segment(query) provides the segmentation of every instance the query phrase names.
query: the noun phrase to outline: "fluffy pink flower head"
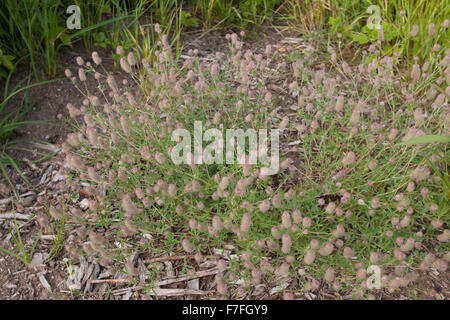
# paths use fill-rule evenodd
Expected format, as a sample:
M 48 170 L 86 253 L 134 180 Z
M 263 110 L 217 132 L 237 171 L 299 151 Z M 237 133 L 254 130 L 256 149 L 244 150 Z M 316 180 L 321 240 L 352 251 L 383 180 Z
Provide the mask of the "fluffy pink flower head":
M 349 124 L 354 126 L 358 124 L 360 120 L 360 107 L 357 105 L 353 110 L 351 116 L 349 120 Z
M 160 164 L 164 164 L 165 162 L 165 157 L 162 153 L 158 152 L 154 155 L 156 161 Z
M 174 184 L 170 184 L 168 185 L 168 189 L 167 191 L 169 196 L 171 197 L 175 197 L 177 193 L 176 186 Z
M 399 260 L 397 261 L 401 261 L 405 260 L 406 256 L 400 249 L 394 249 L 394 255 L 395 259 Z
M 287 229 L 291 227 L 292 225 L 291 219 L 290 215 L 288 211 L 284 211 L 282 214 L 282 226 Z
M 240 231 L 245 234 L 250 230 L 251 224 L 251 217 L 249 213 L 247 212 L 243 214 L 241 221 L 240 227 Z
M 294 211 L 293 209 L 292 216 L 293 220 L 295 224 L 300 224 L 302 221 L 302 215 L 300 211 L 301 210 L 296 209 Z
M 155 32 L 159 34 L 163 32 L 162 31 L 159 23 L 156 23 L 154 26 Z
M 333 214 L 336 208 L 336 206 L 335 201 L 334 203 L 333 201 L 329 203 L 325 209 L 326 213 L 330 215 L 331 214 Z
M 335 271 L 332 267 L 326 269 L 324 277 L 325 281 L 329 282 L 333 282 L 335 278 Z
M 414 38 L 416 36 L 417 36 L 419 29 L 418 25 L 413 25 L 410 33 L 410 36 Z
M 430 23 L 428 27 L 428 34 L 430 35 L 434 35 L 436 30 L 435 25 L 434 23 Z
M 84 65 L 84 61 L 82 57 L 78 56 L 76 59 L 77 64 L 80 66 Z
M 96 51 L 95 51 L 93 52 L 92 53 L 92 59 L 96 65 L 98 65 L 102 63 L 102 59 L 101 59 Z
M 198 229 L 198 225 L 197 221 L 193 218 L 192 217 L 189 221 L 189 228 L 192 230 L 194 230 Z
M 278 228 L 274 226 L 274 227 L 271 228 L 271 234 L 274 238 L 278 240 L 279 239 L 281 238 L 281 234 L 279 229 Z
M 336 228 L 332 233 L 333 236 L 337 238 L 343 237 L 345 234 L 345 229 L 343 225 L 342 224 L 338 224 Z
M 310 265 L 315 262 L 316 255 L 314 250 L 311 249 L 307 251 L 304 257 L 304 263 L 308 265 Z
M 417 182 L 419 182 L 425 180 L 430 176 L 431 172 L 429 168 L 424 166 L 419 166 L 413 170 L 409 176 Z
M 276 194 L 272 199 L 272 203 L 275 208 L 280 208 L 282 204 L 281 203 L 281 198 L 280 194 Z
M 263 213 L 267 212 L 270 208 L 271 204 L 270 206 L 270 201 L 266 199 L 264 200 L 259 204 L 259 208 L 262 213 Z
M 351 164 L 356 160 L 356 156 L 354 152 L 352 151 L 351 151 L 342 159 L 342 163 L 347 166 Z
M 304 217 L 302 223 L 304 228 L 310 228 L 312 224 L 312 221 L 310 217 Z
M 80 68 L 78 70 L 78 74 L 80 81 L 82 81 L 83 82 L 87 80 L 86 75 L 84 69 Z
M 195 249 L 195 247 L 190 243 L 188 239 L 183 239 L 182 242 L 182 246 L 183 250 L 187 252 L 188 253 L 192 253 Z
M 344 97 L 342 96 L 338 96 L 337 100 L 336 101 L 335 107 L 334 108 L 336 112 L 342 112 L 344 108 Z
M 126 215 L 130 217 L 131 217 L 135 216 L 138 212 L 138 209 L 133 202 L 132 202 L 129 194 L 127 194 L 123 197 L 122 202 L 122 207 L 125 212 Z
M 319 254 L 322 256 L 326 256 L 330 255 L 333 251 L 334 249 L 334 245 L 330 242 L 327 243 L 319 249 Z
M 131 73 L 132 72 L 131 67 L 128 62 L 126 57 L 122 57 L 120 60 L 120 65 L 123 70 L 127 73 Z
M 380 201 L 379 199 L 375 197 L 375 198 L 372 199 L 371 203 L 371 207 L 374 209 L 376 209 L 380 207 L 381 206 Z
M 213 226 L 216 231 L 221 231 L 223 229 L 224 225 L 222 221 L 219 216 L 215 215 L 212 220 L 212 224 Z
M 350 259 L 350 258 L 354 257 L 354 253 L 353 249 L 352 249 L 349 247 L 345 247 L 343 251 L 343 255 L 346 259 Z
M 137 63 L 135 58 L 133 52 L 129 52 L 129 53 L 127 57 L 128 64 L 131 66 L 135 66 L 136 64 Z
M 310 245 L 309 245 L 311 249 L 315 250 L 319 248 L 319 241 L 317 239 L 313 239 L 310 241 Z
M 287 233 L 283 234 L 283 235 L 281 239 L 282 241 L 282 249 L 281 249 L 284 254 L 289 254 L 290 250 L 291 250 L 292 242 L 290 235 Z

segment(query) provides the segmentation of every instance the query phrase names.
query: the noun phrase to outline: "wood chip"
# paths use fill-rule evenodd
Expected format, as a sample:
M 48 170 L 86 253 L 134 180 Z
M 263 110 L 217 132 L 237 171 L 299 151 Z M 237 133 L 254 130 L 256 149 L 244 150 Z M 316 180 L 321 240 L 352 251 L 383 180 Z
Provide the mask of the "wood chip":
M 191 280 L 187 282 L 187 287 L 188 289 L 199 290 L 199 282 L 200 284 L 199 278 L 197 278 L 192 280 Z
M 211 275 L 214 275 L 220 272 L 217 268 L 201 271 L 196 272 L 194 276 L 185 275 L 178 277 L 174 278 L 170 278 L 158 281 L 154 284 L 156 288 L 157 287 L 158 287 L 174 283 L 181 282 Z
M 35 269 L 39 267 L 43 267 L 45 266 L 44 262 L 46 258 L 46 255 L 44 255 L 41 253 L 35 253 L 31 261 L 28 266 L 28 267 L 30 270 Z
M 201 58 L 196 58 L 202 61 L 214 61 L 214 59 L 205 58 L 203 57 L 199 57 Z M 180 59 L 181 58 L 186 60 L 187 59 L 192 59 L 192 57 L 187 55 L 182 55 L 184 54 L 180 55 Z
M 85 283 L 86 283 L 84 290 L 84 293 L 90 292 L 92 289 L 92 283 L 88 280 L 95 280 L 97 277 L 100 271 L 100 266 L 96 263 L 90 264 L 85 276 L 84 278 L 83 276 L 82 285 Z
M 99 279 L 95 280 L 88 280 L 88 283 L 95 284 L 107 283 L 110 284 L 122 283 L 126 283 L 131 281 L 131 279 Z
M 211 291 L 207 291 L 188 289 L 177 289 L 167 288 L 169 289 L 161 288 L 154 288 L 149 290 L 146 294 L 152 296 L 173 296 L 196 295 L 206 295 L 210 293 L 211 293 Z M 131 290 L 139 290 L 144 288 L 141 286 L 135 286 L 137 287 L 133 287 L 125 289 L 118 290 L 114 292 L 113 290 L 113 295 L 121 295 L 130 291 Z
M 0 195 L 4 195 L 5 196 L 9 194 L 10 194 L 11 190 L 9 187 L 4 184 L 0 182 Z
M 144 263 L 160 262 L 177 260 L 188 259 L 192 259 L 195 257 L 192 255 L 183 255 L 179 256 L 169 256 L 154 258 L 144 261 L 146 262 Z
M 39 169 L 35 164 L 28 159 L 24 157 L 21 159 L 32 169 L 36 171 L 40 170 Z
M 254 290 L 253 293 L 254 296 L 259 296 L 265 293 L 267 289 L 267 285 L 265 284 L 260 284 L 256 285 Z
M 32 191 L 30 191 L 23 194 L 19 195 L 19 198 L 24 198 L 32 196 L 36 197 L 36 193 Z M 10 198 L 0 199 L 0 205 L 5 205 L 11 203 L 12 199 Z
M 125 294 L 122 298 L 122 300 L 130 300 L 130 299 L 133 294 L 133 293 L 131 290 Z
M 295 38 L 287 37 L 280 41 L 280 42 L 284 44 L 300 44 L 304 42 L 304 39 L 302 38 Z
M 200 264 L 199 265 L 200 268 L 209 268 L 217 266 L 218 261 L 216 260 L 207 260 L 205 261 Z
M 210 291 L 195 290 L 189 289 L 168 289 L 154 288 L 147 293 L 148 295 L 163 296 L 174 296 L 195 295 L 206 295 L 210 293 Z
M 11 202 L 11 198 L 4 198 L 6 199 L 1 199 L 0 201 L 0 205 L 5 205 L 10 203 Z
M 55 240 L 56 236 L 54 235 L 41 235 L 40 239 L 44 240 L 53 241 Z
M 234 260 L 239 258 L 239 256 L 235 254 L 231 254 L 231 251 L 229 250 L 220 249 L 216 248 L 213 248 L 213 250 L 214 254 L 222 257 L 228 260 Z
M 135 286 L 131 287 L 119 289 L 118 289 L 111 292 L 115 295 L 122 295 L 126 293 L 131 290 L 131 291 L 135 291 L 144 289 L 146 287 L 142 286 Z
M 213 268 L 215 269 L 211 269 L 197 272 L 195 275 L 190 276 L 186 275 L 174 278 L 170 278 L 161 280 L 154 283 L 154 289 L 150 290 L 157 290 L 155 294 L 148 293 L 151 295 L 166 295 L 171 296 L 187 294 L 200 295 L 210 293 L 203 291 L 190 289 L 190 291 L 186 291 L 180 292 L 187 289 L 163 289 L 158 287 L 184 281 L 196 279 L 198 278 L 216 274 L 220 272 L 217 268 Z M 134 286 L 134 287 L 119 289 L 111 292 L 116 295 L 121 295 L 125 293 L 129 290 L 140 290 L 146 288 L 143 286 Z M 172 292 L 170 291 L 165 292 L 164 290 L 176 290 Z M 180 290 L 182 291 L 175 291 Z
M 296 141 L 288 143 L 288 146 L 292 146 L 297 145 L 302 143 L 302 141 L 300 140 L 296 140 Z
M 31 216 L 26 214 L 15 213 L 11 212 L 6 212 L 8 213 L 4 213 L 0 214 L 0 220 L 5 219 L 14 219 L 14 217 L 18 220 L 29 220 Z
M 39 279 L 42 285 L 47 291 L 52 292 L 51 286 L 50 285 L 42 273 L 41 275 L 40 273 L 39 278 Z
M 39 185 L 43 184 L 46 180 L 48 175 L 49 175 L 53 168 L 53 165 L 49 165 L 49 166 L 44 173 L 41 178 L 39 182 Z
M 79 204 L 82 210 L 87 210 L 89 207 L 89 200 L 86 198 L 84 198 L 81 202 L 80 200 L 80 204 Z
M 66 178 L 62 175 L 57 172 L 56 172 L 51 181 L 52 183 L 56 183 L 60 181 L 65 181 Z
M 270 293 L 271 295 L 276 294 L 285 289 L 289 286 L 289 282 L 285 282 L 281 284 L 280 285 L 275 287 L 270 290 Z
M 168 277 L 175 277 L 175 274 L 173 266 L 171 262 L 169 261 L 165 261 L 162 263 L 164 263 L 167 276 Z

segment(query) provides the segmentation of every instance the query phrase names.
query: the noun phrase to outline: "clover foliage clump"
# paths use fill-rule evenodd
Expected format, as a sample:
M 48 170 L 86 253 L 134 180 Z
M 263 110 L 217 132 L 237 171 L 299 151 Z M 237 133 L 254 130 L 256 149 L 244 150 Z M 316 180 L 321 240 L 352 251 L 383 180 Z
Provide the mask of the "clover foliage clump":
M 78 78 L 66 69 L 66 74 L 86 96 L 82 106 L 67 105 L 76 128 L 63 145 L 70 188 L 80 190 L 90 205 L 83 208 L 71 202 L 69 215 L 78 226 L 75 247 L 69 248 L 70 252 L 84 255 L 106 267 L 126 271 L 132 278 L 142 273 L 154 281 L 162 267 L 150 263 L 144 268 L 135 265 L 131 256 L 137 253 L 148 260 L 165 254 L 185 256 L 175 264 L 177 272 L 192 274 L 204 267 L 205 260 L 217 261 L 216 290 L 218 295 L 236 299 L 261 288 L 262 284 L 283 284 L 286 299 L 296 292 L 314 291 L 324 286 L 339 293 L 359 296 L 374 295 L 371 278 L 375 266 L 380 269 L 380 288 L 393 292 L 414 283 L 423 271 L 433 268 L 446 272 L 449 259 L 448 199 L 440 176 L 447 173 L 448 159 L 446 144 L 399 146 L 399 142 L 427 134 L 448 135 L 450 125 L 449 92 L 450 51 L 444 57 L 433 56 L 421 66 L 416 63 L 407 79 L 397 74 L 396 57 L 382 56 L 374 44 L 355 67 L 341 61 L 335 49 L 329 48 L 329 64 L 317 68 L 314 51 L 280 50 L 280 46 L 269 45 L 259 53 L 246 50 L 240 36 L 234 33 L 227 35 L 229 50 L 202 57 L 193 49 L 181 60 L 175 60 L 166 35 L 160 33 L 158 46 L 151 61 L 139 58 L 139 53 L 117 48 L 123 79 L 102 69 L 101 58 L 94 51 L 91 62 L 78 58 Z M 211 151 L 203 135 L 203 153 L 194 152 L 195 128 L 198 123 L 215 137 L 231 129 L 271 130 L 279 135 L 279 158 L 269 157 L 280 168 L 276 174 L 268 174 L 266 163 L 250 162 L 251 152 L 240 153 L 220 143 Z M 182 163 L 175 163 L 171 156 L 183 138 L 177 132 L 189 132 L 191 141 Z M 98 84 L 98 93 L 94 96 L 85 85 L 87 77 L 94 77 Z M 260 153 L 272 156 L 275 142 L 270 135 Z M 241 161 L 227 163 L 227 156 Z

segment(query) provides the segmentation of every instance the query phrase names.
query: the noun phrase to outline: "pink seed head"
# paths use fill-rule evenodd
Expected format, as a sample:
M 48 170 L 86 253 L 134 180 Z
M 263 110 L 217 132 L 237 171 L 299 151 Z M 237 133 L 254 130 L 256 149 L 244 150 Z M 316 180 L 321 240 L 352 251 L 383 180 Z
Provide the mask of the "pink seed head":
M 309 265 L 313 263 L 314 263 L 315 257 L 316 257 L 315 252 L 315 251 L 311 249 L 307 251 L 304 257 L 304 260 L 305 264 Z

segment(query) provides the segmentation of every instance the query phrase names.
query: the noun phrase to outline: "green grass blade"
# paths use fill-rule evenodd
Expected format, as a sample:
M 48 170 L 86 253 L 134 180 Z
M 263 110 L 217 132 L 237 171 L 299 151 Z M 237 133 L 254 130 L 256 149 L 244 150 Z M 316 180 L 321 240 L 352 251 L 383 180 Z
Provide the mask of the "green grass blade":
M 28 85 L 17 90 L 8 95 L 3 101 L 0 105 L 0 111 L 6 105 L 7 101 L 15 95 L 25 90 L 27 90 L 33 87 L 41 85 L 46 84 L 60 80 L 62 80 L 62 78 L 58 79 L 48 80 L 32 84 Z
M 15 188 L 15 187 L 6 171 L 6 169 L 2 163 L 2 161 L 0 161 L 0 170 L 7 181 L 12 188 L 13 191 L 17 199 L 19 199 L 19 196 Z M 1 158 L 0 160 L 2 160 Z
M 36 238 L 30 251 L 29 256 L 30 260 L 32 259 L 33 255 L 34 252 L 38 242 L 40 239 L 42 232 L 42 230 L 39 230 L 39 232 Z
M 32 186 L 28 179 L 24 176 L 22 171 L 20 169 L 17 164 L 7 153 L 0 151 L 0 155 L 1 155 L 6 158 L 9 162 L 9 166 L 10 164 L 19 174 L 22 178 L 28 185 L 32 187 Z M 2 168 L 2 172 L 4 171 L 4 174 L 6 174 L 6 170 L 5 172 Z M 12 182 L 9 183 L 12 185 Z
M 0 251 L 7 254 L 12 256 L 23 262 L 25 265 L 26 263 L 25 261 L 24 258 L 13 252 L 4 248 L 0 247 Z
M 425 135 L 427 136 L 422 136 L 410 139 L 410 140 L 398 143 L 397 145 L 414 145 L 428 143 L 437 142 L 442 143 L 446 143 L 450 142 L 450 137 L 435 135 Z
M 131 18 L 134 16 L 130 15 L 124 15 L 126 16 L 122 16 L 118 17 L 105 21 L 99 23 L 85 28 L 70 35 L 70 39 L 76 38 L 82 35 L 87 32 L 91 31 L 98 28 L 109 24 L 115 22 L 122 20 L 126 18 Z M 65 41 L 58 46 L 58 49 L 60 46 L 67 45 L 67 44 Z
M 30 121 L 14 122 L 7 125 L 2 125 L 2 123 L 0 123 L 0 136 L 9 132 L 15 129 L 16 128 L 26 125 L 33 124 L 43 124 L 47 122 L 49 122 L 45 120 L 33 120 L 35 121 Z

